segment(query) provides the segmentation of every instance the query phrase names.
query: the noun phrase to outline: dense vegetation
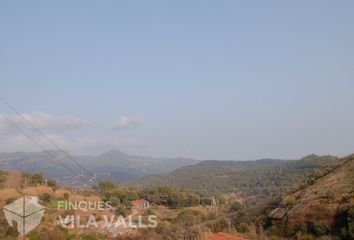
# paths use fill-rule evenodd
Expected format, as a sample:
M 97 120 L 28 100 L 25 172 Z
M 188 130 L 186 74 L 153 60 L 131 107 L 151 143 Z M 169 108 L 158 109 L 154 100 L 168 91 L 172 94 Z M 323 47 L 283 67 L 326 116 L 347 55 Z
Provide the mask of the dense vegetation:
M 112 203 L 114 207 L 118 207 L 123 214 L 122 209 L 127 209 L 131 208 L 131 201 L 139 199 L 143 199 L 148 200 L 151 204 L 162 205 L 171 208 L 180 208 L 185 207 L 196 206 L 200 204 L 201 202 L 200 196 L 189 191 L 184 190 L 179 188 L 167 186 L 160 186 L 145 188 L 140 190 L 131 188 L 126 188 L 118 187 L 118 185 L 113 182 L 109 181 L 101 181 L 97 189 L 101 194 L 103 199 Z
M 171 208 L 178 208 L 185 207 L 198 206 L 201 202 L 200 196 L 196 194 L 190 192 L 179 188 L 173 188 L 169 186 L 158 186 L 146 188 L 140 191 L 140 196 L 148 201 L 153 204 L 163 205 L 167 206 Z
M 143 187 L 161 184 L 168 184 L 190 189 L 196 192 L 201 193 L 209 192 L 214 193 L 227 193 L 234 192 L 241 193 L 245 196 L 257 194 L 262 194 L 267 196 L 279 194 L 284 189 L 297 183 L 304 178 L 312 174 L 317 170 L 325 166 L 333 167 L 339 164 L 337 157 L 310 155 L 299 160 L 284 161 L 278 160 L 264 160 L 240 162 L 230 161 L 204 161 L 196 165 L 183 167 L 168 174 L 160 176 L 145 177 L 138 181 L 128 183 L 128 185 Z

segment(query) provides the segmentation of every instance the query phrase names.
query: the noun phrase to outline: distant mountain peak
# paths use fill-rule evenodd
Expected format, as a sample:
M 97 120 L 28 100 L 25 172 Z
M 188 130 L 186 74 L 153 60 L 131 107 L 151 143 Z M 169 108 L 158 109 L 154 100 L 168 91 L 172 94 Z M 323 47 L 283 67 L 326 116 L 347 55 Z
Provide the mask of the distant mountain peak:
M 115 156 L 115 157 L 120 156 L 129 156 L 129 155 L 125 153 L 115 149 L 111 149 L 113 150 L 110 150 L 99 155 L 98 157 L 102 157 Z
M 98 156 L 81 156 L 69 155 L 91 172 L 101 174 L 101 176 L 108 176 L 107 178 L 122 182 L 130 180 L 134 180 L 148 175 L 165 174 L 183 166 L 196 164 L 199 161 L 191 159 L 182 159 L 158 158 L 144 156 L 130 155 L 115 149 L 105 152 Z M 0 153 L 0 169 L 17 170 L 27 172 L 41 172 L 46 176 L 52 178 L 60 178 L 69 174 L 71 173 L 55 160 L 52 155 L 62 161 L 68 166 L 75 170 L 80 170 L 78 166 L 73 161 L 60 151 L 52 150 L 47 150 L 51 153 L 49 155 L 47 151 L 37 152 L 9 153 Z

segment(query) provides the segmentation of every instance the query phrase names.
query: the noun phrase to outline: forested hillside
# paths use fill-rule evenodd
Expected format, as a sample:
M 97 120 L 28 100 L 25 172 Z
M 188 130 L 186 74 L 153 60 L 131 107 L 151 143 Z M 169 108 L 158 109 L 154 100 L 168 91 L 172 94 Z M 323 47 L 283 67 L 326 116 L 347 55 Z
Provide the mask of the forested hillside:
M 180 168 L 168 174 L 160 176 L 153 176 L 145 177 L 137 181 L 128 183 L 128 185 L 143 187 L 154 185 L 167 184 L 174 185 L 190 189 L 197 192 L 226 193 L 236 192 L 247 196 L 261 193 L 265 195 L 276 195 L 286 188 L 295 184 L 305 177 L 310 175 L 320 168 L 327 166 L 330 168 L 338 165 L 339 161 L 337 157 L 329 156 L 324 156 L 310 155 L 298 160 L 274 160 L 266 159 L 264 160 L 239 162 L 233 161 L 204 161 L 192 166 L 188 166 Z

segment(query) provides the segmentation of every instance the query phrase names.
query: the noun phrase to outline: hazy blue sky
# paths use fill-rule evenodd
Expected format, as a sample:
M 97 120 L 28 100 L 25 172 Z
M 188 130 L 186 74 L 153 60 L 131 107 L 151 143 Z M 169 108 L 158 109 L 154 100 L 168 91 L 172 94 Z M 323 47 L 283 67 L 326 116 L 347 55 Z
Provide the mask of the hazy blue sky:
M 59 144 L 74 153 L 95 154 L 114 148 L 131 153 L 158 156 L 180 156 L 204 159 L 252 159 L 265 157 L 295 158 L 311 153 L 343 155 L 354 152 L 354 1 L 303 1 L 54 1 L 0 1 L 0 94 Z M 0 118 L 0 151 L 39 150 Z M 25 124 L 0 102 L 0 111 L 21 126 Z

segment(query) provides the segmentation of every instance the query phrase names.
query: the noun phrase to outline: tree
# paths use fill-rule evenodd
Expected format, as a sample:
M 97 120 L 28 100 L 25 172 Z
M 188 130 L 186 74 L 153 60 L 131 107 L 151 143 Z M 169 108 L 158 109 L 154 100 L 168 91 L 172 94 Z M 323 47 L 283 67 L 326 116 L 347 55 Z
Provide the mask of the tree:
M 153 204 L 164 205 L 174 208 L 187 207 L 199 205 L 200 201 L 200 197 L 197 195 L 187 191 L 180 188 L 173 187 L 169 186 L 156 186 L 152 187 L 143 189 L 140 193 L 141 196 L 146 199 Z
M 56 180 L 52 179 L 48 179 L 47 184 L 47 186 L 51 187 L 54 191 L 55 190 L 57 189 L 57 184 Z
M 116 183 L 111 181 L 101 181 L 98 186 L 100 191 L 105 194 L 108 193 L 112 192 L 112 191 L 118 187 Z
M 30 177 L 30 184 L 33 185 L 40 185 L 44 183 L 44 178 L 42 173 L 34 173 L 36 174 L 32 174 Z

